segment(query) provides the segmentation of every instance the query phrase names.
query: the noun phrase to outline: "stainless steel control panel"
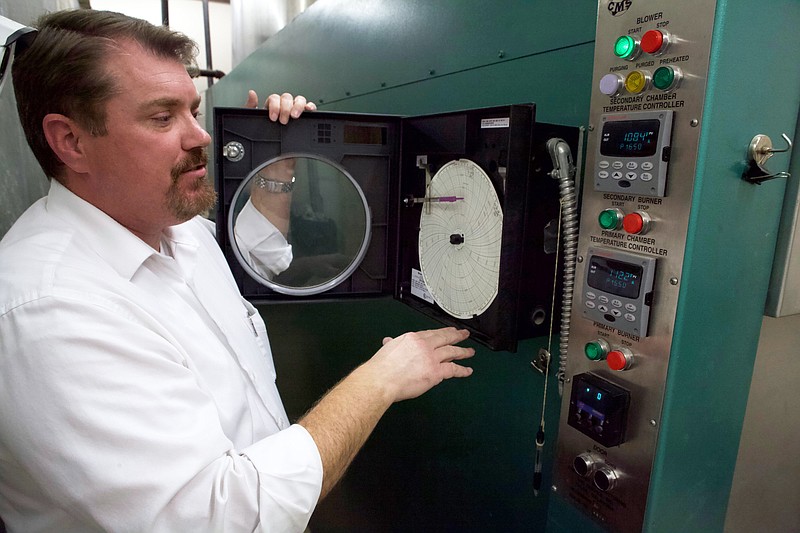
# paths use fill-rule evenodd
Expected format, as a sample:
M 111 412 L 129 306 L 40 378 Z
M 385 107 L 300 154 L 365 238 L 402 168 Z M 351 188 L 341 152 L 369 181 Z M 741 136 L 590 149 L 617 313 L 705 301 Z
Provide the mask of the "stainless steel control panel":
M 648 489 L 658 436 L 675 319 L 693 187 L 716 2 L 636 0 L 603 0 L 599 3 L 587 154 L 573 307 L 581 310 L 572 314 L 553 491 L 610 531 L 630 532 L 642 530 L 647 505 Z

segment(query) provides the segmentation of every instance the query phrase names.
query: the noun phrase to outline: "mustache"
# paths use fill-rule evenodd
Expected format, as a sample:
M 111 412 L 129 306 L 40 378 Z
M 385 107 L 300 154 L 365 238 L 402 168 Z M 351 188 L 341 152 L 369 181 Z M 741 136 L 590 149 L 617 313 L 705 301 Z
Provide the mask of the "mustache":
M 203 148 L 193 148 L 187 156 L 174 167 L 171 172 L 173 180 L 177 180 L 180 176 L 180 175 L 197 167 L 202 166 L 206 166 L 208 162 L 208 156 L 206 150 Z

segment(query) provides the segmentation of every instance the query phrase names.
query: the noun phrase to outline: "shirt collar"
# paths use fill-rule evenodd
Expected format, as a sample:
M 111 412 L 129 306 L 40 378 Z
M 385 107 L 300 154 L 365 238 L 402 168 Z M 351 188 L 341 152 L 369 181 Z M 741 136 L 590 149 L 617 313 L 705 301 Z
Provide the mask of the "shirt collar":
M 91 248 L 121 276 L 130 280 L 145 261 L 157 252 L 129 230 L 98 208 L 76 195 L 56 180 L 52 179 L 48 194 L 46 208 L 49 213 L 73 226 Z M 179 225 L 168 228 L 165 232 L 165 237 L 171 242 L 176 261 L 194 259 L 197 245 L 191 234 Z M 184 271 L 189 267 L 185 264 Z
M 194 277 L 195 268 L 197 264 L 197 255 L 199 244 L 195 237 L 192 235 L 187 225 L 192 221 L 167 228 L 164 233 L 164 237 L 170 247 L 172 257 L 182 272 L 184 277 L 187 281 L 191 281 Z

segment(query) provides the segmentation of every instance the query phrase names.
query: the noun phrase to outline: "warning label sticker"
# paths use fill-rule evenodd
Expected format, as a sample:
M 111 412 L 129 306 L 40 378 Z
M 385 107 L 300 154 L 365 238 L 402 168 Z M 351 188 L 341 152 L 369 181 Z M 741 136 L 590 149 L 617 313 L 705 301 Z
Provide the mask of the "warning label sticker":
M 432 304 L 434 303 L 434 299 L 429 292 L 426 285 L 421 271 L 416 269 L 412 269 L 411 282 L 411 288 L 410 288 L 412 295 L 420 298 Z
M 492 128 L 508 128 L 510 124 L 510 120 L 507 116 L 506 118 L 487 118 L 481 120 L 481 129 Z

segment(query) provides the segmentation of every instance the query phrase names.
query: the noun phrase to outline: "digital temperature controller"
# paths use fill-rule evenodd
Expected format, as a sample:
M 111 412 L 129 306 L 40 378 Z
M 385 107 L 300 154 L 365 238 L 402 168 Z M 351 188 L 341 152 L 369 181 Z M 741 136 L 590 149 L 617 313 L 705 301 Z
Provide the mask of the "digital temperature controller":
M 612 249 L 591 247 L 589 251 L 585 278 L 582 284 L 583 306 L 582 312 L 584 317 L 639 336 L 646 336 L 652 298 L 652 293 L 655 275 L 656 258 Z
M 609 294 L 620 296 L 630 299 L 639 299 L 643 267 L 638 265 L 606 258 L 595 256 L 591 259 L 587 281 L 589 286 Z
M 595 189 L 599 191 L 619 192 L 661 197 L 665 196 L 667 172 L 671 149 L 670 142 L 673 118 L 673 111 L 659 111 L 601 115 L 602 124 L 595 162 L 594 175 Z
M 644 120 L 623 120 L 606 122 L 603 128 L 601 140 L 601 154 L 605 156 L 632 157 L 649 157 L 654 155 L 657 151 L 660 121 L 652 119 Z

